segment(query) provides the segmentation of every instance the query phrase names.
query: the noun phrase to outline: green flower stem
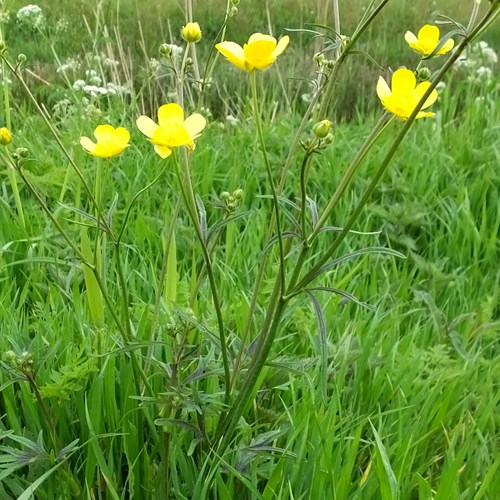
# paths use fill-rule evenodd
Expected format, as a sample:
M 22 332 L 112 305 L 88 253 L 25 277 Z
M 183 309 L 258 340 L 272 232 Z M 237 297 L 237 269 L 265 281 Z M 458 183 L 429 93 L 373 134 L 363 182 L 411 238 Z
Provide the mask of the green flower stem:
M 76 164 L 66 148 L 63 144 L 56 131 L 53 127 L 45 112 L 41 107 L 21 75 L 17 69 L 11 64 L 4 54 L 0 54 L 3 63 L 5 63 L 10 71 L 17 79 L 25 91 L 32 103 L 33 104 L 63 153 L 81 181 L 90 199 L 94 206 L 97 206 L 96 201 L 91 189 L 81 171 Z M 108 231 L 110 230 L 105 221 L 103 223 Z
M 251 82 L 253 102 L 254 112 L 260 144 L 271 188 L 273 200 L 276 226 L 278 238 L 280 265 L 280 270 L 279 277 L 281 280 L 281 290 L 284 294 L 285 286 L 285 260 L 281 227 L 280 218 L 280 210 L 273 174 L 270 162 L 268 157 L 263 133 L 260 113 L 259 108 L 259 103 L 257 95 L 257 87 L 256 72 L 254 69 L 251 73 Z
M 231 379 L 228 354 L 228 349 L 226 339 L 222 312 L 211 260 L 197 214 L 197 209 L 189 172 L 187 162 L 184 162 L 185 169 L 183 177 L 175 152 L 172 155 L 174 161 L 178 182 L 181 192 L 183 198 L 201 246 L 208 277 L 217 318 L 224 370 L 225 382 L 225 403 L 229 404 L 231 398 L 230 385 Z
M 318 75 L 318 87 L 311 100 L 292 140 L 289 151 L 282 170 L 278 186 L 277 193 L 282 194 L 287 176 L 301 138 L 308 124 L 309 119 L 313 112 L 321 96 L 326 92 L 325 89 L 329 92 L 333 91 L 334 86 L 340 72 L 341 67 L 354 47 L 356 42 L 368 26 L 388 2 L 388 0 L 384 0 L 367 19 L 363 19 L 362 25 L 358 28 L 348 44 L 337 61 L 333 70 L 321 84 L 320 82 L 322 75 Z M 263 282 L 267 257 L 268 256 L 264 256 L 259 265 L 257 274 L 252 292 L 252 297 L 250 302 L 248 315 L 244 330 L 241 339 L 241 345 L 236 361 L 232 383 L 234 385 L 235 381 L 240 365 L 248 336 L 249 336 L 253 321 L 258 296 Z M 273 214 L 266 235 L 266 241 L 271 238 L 275 223 L 275 214 Z
M 344 227 L 330 246 L 325 252 L 319 260 L 300 282 L 294 287 L 289 288 L 287 298 L 294 295 L 307 286 L 321 268 L 330 258 L 347 235 L 363 209 L 376 187 L 398 148 L 415 120 L 418 113 L 437 84 L 460 56 L 466 46 L 469 42 L 469 37 L 465 37 L 452 55 L 447 61 L 441 69 L 434 80 L 424 94 L 410 116 L 405 122 L 401 130 L 383 160 L 360 201 L 349 218 Z
M 17 212 L 23 229 L 26 229 L 26 225 L 23 207 L 21 202 L 19 190 L 14 169 L 7 167 L 7 173 L 14 197 Z M 4 75 L 2 82 L 3 100 L 3 104 L 5 116 L 5 124 L 7 129 L 12 133 L 11 125 L 10 102 L 9 85 L 7 80 Z M 0 40 L 3 40 L 3 29 L 2 22 L 0 22 Z M 5 75 L 5 62 L 2 57 L 2 65 L 1 63 L 2 74 Z
M 18 187 L 17 180 L 14 167 L 7 166 L 7 173 L 13 194 L 17 212 L 22 228 L 26 230 L 26 225 L 23 208 L 20 196 L 19 188 Z
M 301 217 L 302 237 L 304 242 L 304 246 L 308 246 L 307 229 L 307 177 L 312 157 L 313 151 L 310 147 L 306 152 L 303 159 L 300 172 L 301 201 Z
M 198 109 L 203 105 L 203 98 L 209 81 L 214 69 L 217 58 L 217 52 L 215 48 L 216 43 L 212 43 L 208 54 L 204 68 L 203 77 L 201 81 L 201 87 L 198 102 Z M 230 14 L 232 7 L 231 0 L 227 0 L 226 5 L 226 9 L 224 21 L 215 38 L 215 40 L 224 41 L 227 25 L 230 18 Z
M 83 264 L 92 270 L 100 290 L 116 325 L 121 335 L 123 341 L 125 345 L 130 344 L 131 339 L 127 332 L 123 327 L 115 309 L 114 305 L 105 289 L 105 285 L 97 268 L 87 260 L 59 223 L 29 180 L 26 177 L 19 167 L 17 171 L 24 183 L 42 208 L 61 235 Z M 130 351 L 130 356 L 134 372 L 134 379 L 136 383 L 137 394 L 141 394 L 139 380 L 140 378 L 148 391 L 149 395 L 153 395 L 153 391 L 145 373 L 141 367 L 134 352 Z M 154 423 L 148 413 L 146 413 L 151 430 L 154 436 L 158 437 Z
M 382 0 L 379 5 L 377 5 L 369 15 L 364 18 L 341 53 L 335 64 L 329 77 L 326 86 L 318 115 L 320 120 L 326 117 L 331 100 L 333 96 L 334 87 L 340 70 L 347 57 L 352 50 L 355 44 L 368 27 L 387 4 L 388 4 L 389 0 Z
M 256 79 L 256 71 L 254 70 L 251 75 L 251 82 L 254 111 L 258 134 L 261 147 L 272 192 L 274 209 L 266 236 L 266 240 L 271 238 L 275 223 L 277 228 L 279 248 L 281 272 L 279 274 L 281 281 L 281 293 L 285 292 L 285 277 L 283 240 L 279 218 L 279 206 L 273 176 L 264 141 L 258 103 Z M 253 290 L 247 319 L 240 343 L 240 347 L 237 355 L 230 387 L 234 386 L 240 367 L 242 361 L 247 339 L 250 333 L 258 296 L 263 281 L 266 265 L 266 256 L 264 256 L 259 266 L 257 276 Z M 291 163 L 292 156 L 290 153 L 287 159 L 288 167 L 286 164 L 279 183 L 279 193 L 283 190 L 286 174 Z M 295 138 L 297 145 L 300 136 L 297 132 Z M 304 118 L 302 122 L 304 129 L 307 121 Z
M 78 247 L 71 239 L 49 209 L 42 197 L 40 196 L 35 188 L 27 178 L 20 167 L 15 167 L 12 163 L 10 168 L 15 168 L 17 172 L 28 189 L 35 198 L 42 209 L 47 215 L 56 228 L 83 264 L 90 268 L 92 270 L 94 270 L 94 265 L 87 260 Z
M 259 340 L 243 385 L 225 419 L 221 419 L 217 428 L 215 438 L 215 442 L 221 441 L 217 448 L 217 453 L 221 456 L 230 444 L 233 434 L 240 418 L 244 412 L 251 399 L 260 374 L 264 366 L 274 341 L 275 337 L 286 303 L 281 297 L 282 291 L 279 278 L 277 278 L 266 313 L 266 317 L 262 327 Z
M 310 245 L 328 219 L 338 203 L 341 197 L 349 185 L 354 175 L 362 161 L 385 129 L 395 117 L 391 117 L 388 121 L 388 113 L 384 113 L 363 143 L 359 150 L 344 174 L 337 188 L 308 239 Z

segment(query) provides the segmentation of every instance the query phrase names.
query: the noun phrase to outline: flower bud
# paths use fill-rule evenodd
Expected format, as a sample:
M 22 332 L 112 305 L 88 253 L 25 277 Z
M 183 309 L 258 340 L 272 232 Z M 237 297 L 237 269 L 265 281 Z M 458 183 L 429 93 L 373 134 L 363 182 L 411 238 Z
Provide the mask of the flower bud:
M 240 0 L 231 0 L 231 2 L 233 6 L 237 6 L 240 2 Z
M 16 353 L 11 350 L 4 352 L 4 359 L 9 365 L 13 366 L 17 364 L 18 359 Z
M 189 43 L 197 43 L 202 37 L 202 32 L 198 23 L 196 22 L 188 22 L 182 29 L 181 34 L 183 39 Z
M 312 130 L 315 136 L 320 139 L 323 139 L 329 134 L 331 126 L 331 121 L 327 120 L 322 120 L 314 125 Z
M 319 65 L 320 65 L 324 62 L 325 58 L 323 54 L 321 53 L 315 53 L 313 57 L 314 62 L 315 62 Z
M 230 12 L 230 17 L 235 16 L 238 12 L 238 8 L 234 5 L 232 5 Z
M 12 137 L 10 132 L 6 127 L 2 127 L 1 129 L 0 127 L 0 145 L 5 145 L 3 146 L 10 144 L 12 141 Z
M 5 50 L 6 46 L 5 41 L 0 39 L 0 52 L 3 52 Z
M 163 57 L 167 58 L 170 58 L 172 55 L 172 49 L 170 45 L 165 43 L 164 42 L 161 46 L 160 45 L 159 52 Z
M 229 192 L 225 191 L 223 191 L 220 196 L 221 200 L 226 201 L 228 201 L 230 197 L 231 196 Z
M 27 58 L 25 54 L 21 53 L 19 54 L 18 55 L 17 60 L 18 64 L 21 64 L 25 62 Z
M 233 192 L 233 196 L 235 200 L 241 200 L 243 196 L 244 193 L 242 189 L 240 188 Z
M 419 69 L 417 73 L 418 79 L 421 81 L 425 81 L 429 79 L 431 74 L 430 70 L 426 67 L 423 67 Z

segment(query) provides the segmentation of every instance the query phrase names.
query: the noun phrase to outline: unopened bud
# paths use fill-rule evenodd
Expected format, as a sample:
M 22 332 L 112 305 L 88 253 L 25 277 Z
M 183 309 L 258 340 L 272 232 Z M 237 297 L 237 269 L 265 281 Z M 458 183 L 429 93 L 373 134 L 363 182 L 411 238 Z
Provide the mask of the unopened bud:
M 170 45 L 165 43 L 161 45 L 159 49 L 159 53 L 164 57 L 166 58 L 170 58 L 172 54 L 172 49 Z
M 10 144 L 12 141 L 12 137 L 10 132 L 6 127 L 2 127 L 1 129 L 0 127 L 0 145 L 5 145 L 3 146 Z
M 16 353 L 11 350 L 4 352 L 4 358 L 7 363 L 11 365 L 15 365 L 17 362 L 17 357 Z
M 240 188 L 233 192 L 233 196 L 235 200 L 241 200 L 243 196 L 244 193 L 242 189 Z
M 18 55 L 17 60 L 18 64 L 20 64 L 25 62 L 27 58 L 25 54 L 21 53 L 19 54 Z
M 182 29 L 181 34 L 183 39 L 189 43 L 197 43 L 202 37 L 202 32 L 200 27 L 197 22 L 188 22 Z
M 315 136 L 320 139 L 323 139 L 329 134 L 331 126 L 331 121 L 329 120 L 322 120 L 314 125 L 312 130 Z
M 232 5 L 230 12 L 230 16 L 235 16 L 238 12 L 238 8 L 234 5 Z
M 223 191 L 220 196 L 220 198 L 224 201 L 228 201 L 230 197 L 231 196 L 229 192 L 225 191 Z
M 321 53 L 315 53 L 313 57 L 314 62 L 315 62 L 319 65 L 320 65 L 324 62 L 325 58 L 323 54 Z
M 431 75 L 429 68 L 425 67 L 421 67 L 417 72 L 418 79 L 421 81 L 425 81 L 429 79 Z

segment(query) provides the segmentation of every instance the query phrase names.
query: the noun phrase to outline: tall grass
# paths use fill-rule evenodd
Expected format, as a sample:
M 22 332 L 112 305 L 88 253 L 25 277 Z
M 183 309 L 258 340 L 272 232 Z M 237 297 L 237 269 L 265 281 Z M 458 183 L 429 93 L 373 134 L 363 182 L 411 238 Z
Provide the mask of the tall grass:
M 320 336 L 312 304 L 296 300 L 288 310 L 252 407 L 244 412 L 232 452 L 220 458 L 209 449 L 204 436 L 213 432 L 221 411 L 220 358 L 210 291 L 204 281 L 196 285 L 202 270 L 186 212 L 174 210 L 179 196 L 172 167 L 133 205 L 123 239 L 125 246 L 123 267 L 130 298 L 126 308 L 135 328 L 133 346 L 125 344 L 108 316 L 103 324 L 80 264 L 69 256 L 66 245 L 25 188 L 20 191 L 27 225 L 21 225 L 5 171 L 0 169 L 0 426 L 0 498 L 64 499 L 69 498 L 233 498 L 494 499 L 500 490 L 498 446 L 500 291 L 499 203 L 498 83 L 472 84 L 455 75 L 441 93 L 437 119 L 417 123 L 342 249 L 344 254 L 364 247 L 385 246 L 402 252 L 407 258 L 367 255 L 346 261 L 326 274 L 325 284 L 346 290 L 374 309 L 361 308 L 339 296 L 323 297 L 326 336 Z M 272 209 L 266 177 L 254 154 L 255 134 L 241 80 L 231 73 L 220 86 L 217 115 L 236 114 L 238 124 L 214 119 L 198 142 L 192 167 L 193 182 L 206 207 L 209 227 L 224 219 L 222 192 L 244 191 L 236 212 L 243 216 L 224 229 L 214 254 L 231 347 L 237 350 L 248 307 L 261 243 Z M 112 98 L 98 103 L 104 114 L 83 117 L 83 107 L 53 118 L 61 138 L 88 181 L 95 176 L 97 166 L 76 143 L 106 117 L 132 128 L 133 153 L 103 165 L 102 197 L 117 228 L 126 216 L 127 201 L 162 172 L 164 164 L 131 126 L 138 108 L 151 104 L 144 82 L 135 82 L 139 90 L 129 99 Z M 83 186 L 18 88 L 14 88 L 12 118 L 17 144 L 30 150 L 24 172 L 66 231 L 79 242 L 83 220 L 76 224 L 69 206 L 84 210 L 87 205 Z M 311 173 L 312 195 L 324 207 L 347 165 L 377 118 L 362 91 L 349 103 L 351 120 L 335 124 L 335 145 L 318 158 Z M 120 5 L 120 37 L 107 40 L 118 53 L 140 21 L 145 37 L 143 55 L 119 60 L 137 69 L 167 35 L 168 24 L 158 37 L 152 28 L 160 18 L 154 8 L 141 10 L 134 19 L 135 3 L 101 4 L 106 23 L 115 27 L 113 9 Z M 272 106 L 283 90 L 265 76 L 267 122 L 264 132 L 271 159 L 285 157 L 298 120 L 294 111 L 278 112 Z M 396 132 L 392 126 L 387 129 L 333 215 L 332 225 L 343 226 Z M 402 48 L 400 27 L 412 29 L 427 4 L 412 3 L 415 12 L 396 5 L 385 19 L 387 30 L 374 29 L 368 45 L 385 58 L 396 39 Z M 13 24 L 7 38 L 11 53 L 26 52 L 35 75 L 37 51 L 51 70 L 43 77 L 52 82 L 55 54 L 39 46 L 39 39 L 17 41 Z M 280 29 L 303 21 L 311 13 L 307 3 L 301 3 L 301 20 L 291 19 L 290 3 L 268 2 L 271 19 Z M 175 234 L 175 277 L 166 290 L 160 278 L 169 230 Z M 95 42 L 82 31 L 65 41 L 56 36 L 55 55 L 72 55 Z M 253 32 L 264 10 L 241 1 L 238 22 Z M 60 88 L 41 84 L 37 91 L 48 106 L 67 94 L 67 85 L 60 79 Z M 109 295 L 118 299 L 117 270 L 109 260 L 101 264 Z M 151 391 L 135 385 L 132 355 L 145 364 Z M 211 21 L 220 3 L 198 3 L 196 16 Z M 299 166 L 293 162 L 287 186 L 298 186 Z M 285 75 L 298 71 L 289 57 L 279 66 Z M 310 56 L 307 36 L 299 33 L 304 43 L 293 50 Z M 346 14 L 354 19 L 361 6 L 354 2 Z M 290 200 L 300 197 L 293 187 L 283 193 Z M 271 294 L 271 283 L 264 284 L 263 304 Z M 182 21 L 170 17 L 173 33 Z M 225 98 L 241 89 L 235 103 Z M 314 14 L 323 5 L 310 2 Z M 166 89 L 157 88 L 159 101 Z

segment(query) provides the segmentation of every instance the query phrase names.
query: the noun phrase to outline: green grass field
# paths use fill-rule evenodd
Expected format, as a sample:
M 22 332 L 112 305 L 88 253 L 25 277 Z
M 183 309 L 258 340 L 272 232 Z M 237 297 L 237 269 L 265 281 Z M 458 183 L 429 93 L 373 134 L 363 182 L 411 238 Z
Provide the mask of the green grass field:
M 333 288 L 341 293 L 317 290 L 287 298 L 269 355 L 231 432 L 222 433 L 250 380 L 279 279 L 280 255 L 273 215 L 272 187 L 260 149 L 248 75 L 218 57 L 208 89 L 201 95 L 194 80 L 198 69 L 202 74 L 224 20 L 226 1 L 172 2 L 150 6 L 129 0 L 104 2 L 39 1 L 46 19 L 36 28 L 15 17 L 24 1 L 5 1 L 0 23 L 8 62 L 25 53 L 21 74 L 39 107 L 2 62 L 1 126 L 11 129 L 13 142 L 0 148 L 0 500 L 131 499 L 343 499 L 494 500 L 499 497 L 500 313 L 500 120 L 498 64 L 491 55 L 500 49 L 499 19 L 479 38 L 490 46 L 487 52 L 474 41 L 467 63 L 448 72 L 432 110 L 435 117 L 415 121 L 350 231 L 331 257 L 339 259 L 309 287 Z M 467 26 L 475 1 L 391 1 L 368 28 L 342 69 L 325 117 L 316 106 L 299 139 L 306 142 L 317 119 L 332 119 L 333 143 L 311 160 L 308 184 L 310 231 L 315 207 L 321 215 L 349 165 L 384 112 L 375 92 L 378 77 L 404 65 L 414 69 L 420 59 L 403 41 L 406 30 L 416 31 L 442 13 Z M 241 0 L 236 14 L 228 20 L 226 39 L 242 43 L 255 31 L 291 36 L 290 46 L 272 67 L 256 75 L 264 138 L 276 186 L 318 78 L 313 55 L 323 48 L 321 39 L 302 29 L 326 31 L 306 23 L 334 26 L 333 3 Z M 303 275 L 317 262 L 348 221 L 405 122 L 391 120 L 365 158 L 304 260 Z M 140 113 L 155 118 L 159 105 L 179 100 L 181 88 L 186 114 L 202 112 L 209 120 L 191 155 L 182 149 L 162 160 L 134 124 Z M 295 148 L 279 203 L 286 264 L 285 281 L 290 282 L 301 248 L 301 166 L 304 150 Z M 203 30 L 191 72 L 178 82 L 158 52 L 161 43 L 185 44 L 178 34 L 190 8 Z M 105 160 L 87 155 L 78 142 L 105 122 L 131 131 L 130 145 L 121 156 Z M 189 166 L 201 227 L 206 226 L 213 282 L 177 179 L 174 159 Z M 342 33 L 351 36 L 364 12 L 376 1 L 340 2 Z M 433 77 L 450 54 L 428 61 Z M 261 267 L 264 275 L 252 313 L 252 295 Z M 482 0 L 476 22 L 496 3 Z M 217 303 L 223 318 L 226 348 L 221 340 Z M 227 353 L 231 382 L 227 381 L 223 353 Z M 101 201 L 102 213 L 98 216 L 91 196 Z

